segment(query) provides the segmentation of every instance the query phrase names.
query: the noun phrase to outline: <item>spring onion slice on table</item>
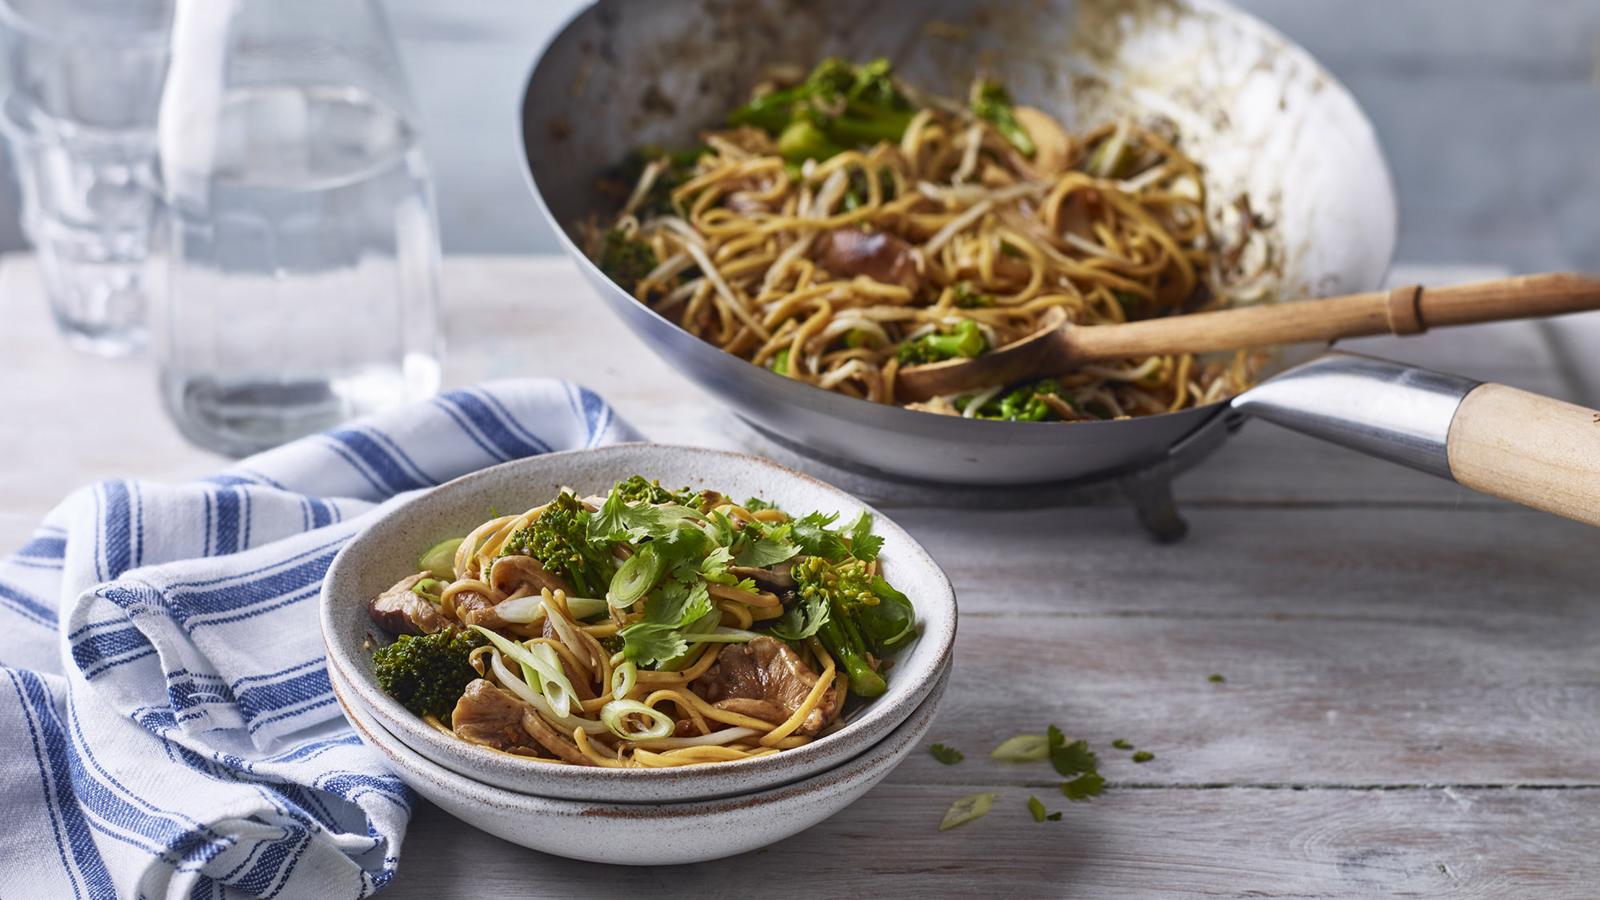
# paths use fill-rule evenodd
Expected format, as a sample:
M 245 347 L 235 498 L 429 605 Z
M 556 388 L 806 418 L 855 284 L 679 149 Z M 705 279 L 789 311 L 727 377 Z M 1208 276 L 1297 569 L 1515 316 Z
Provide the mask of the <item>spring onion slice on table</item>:
M 522 514 L 493 516 L 466 535 L 425 548 L 412 573 L 368 603 L 373 620 L 397 639 L 373 654 L 379 686 L 407 708 L 456 738 L 527 758 L 608 767 L 670 767 L 758 757 L 801 746 L 842 726 L 852 710 L 886 691 L 893 657 L 918 631 L 913 605 L 891 583 L 878 557 L 882 543 L 867 513 L 848 519 L 818 511 L 797 517 L 757 499 L 740 503 L 714 490 L 670 490 L 636 475 L 593 497 L 565 491 Z

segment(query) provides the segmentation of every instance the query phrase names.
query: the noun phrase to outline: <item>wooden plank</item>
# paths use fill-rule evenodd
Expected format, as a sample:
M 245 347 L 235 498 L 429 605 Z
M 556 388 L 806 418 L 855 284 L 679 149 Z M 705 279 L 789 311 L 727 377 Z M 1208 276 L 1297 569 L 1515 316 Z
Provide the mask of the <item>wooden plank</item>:
M 1514 896 L 1591 897 L 1600 875 L 1600 791 L 1440 790 L 1345 791 L 1114 789 L 1091 803 L 1069 805 L 1041 790 L 1036 792 L 1051 808 L 1066 808 L 1061 823 L 1034 823 L 1025 810 L 1026 790 L 1005 790 L 988 817 L 949 832 L 937 832 L 937 822 L 953 797 L 982 787 L 912 785 L 898 773 L 846 811 L 780 845 L 729 860 L 667 868 L 606 867 L 543 855 L 473 831 L 424 803 L 407 838 L 399 875 L 384 893 L 395 900 L 449 896 L 648 896 L 741 897 L 786 884 L 809 896 L 972 897 L 1160 897 L 1215 896 L 1357 898 L 1404 895 L 1501 898 Z
M 1466 620 L 1546 628 L 1594 616 L 1593 531 L 1562 519 L 1516 508 L 1444 510 L 1310 505 L 1302 508 L 1209 507 L 1190 510 L 1190 537 L 1174 545 L 1152 545 L 1140 537 L 1127 510 L 1112 506 L 1018 511 L 896 509 L 892 516 L 926 547 L 955 583 L 963 614 L 1041 614 L 1216 616 L 1360 617 L 1383 622 L 1437 624 Z
M 1590 614 L 1548 627 L 1500 624 L 1467 616 L 1456 622 L 1405 623 L 1331 613 L 1321 616 L 1115 615 L 1003 616 L 962 610 L 955 674 L 929 738 L 964 751 L 969 762 L 949 768 L 920 753 L 903 765 L 906 777 L 918 783 L 1048 785 L 1054 778 L 1047 766 L 993 763 L 985 755 L 1005 738 L 1055 724 L 1099 753 L 1102 773 L 1113 782 L 1166 785 L 1290 785 L 1294 786 L 1527 785 L 1600 787 L 1600 678 L 1591 649 L 1600 641 L 1600 617 Z M 1157 756 L 1140 765 L 1110 744 L 1121 738 Z

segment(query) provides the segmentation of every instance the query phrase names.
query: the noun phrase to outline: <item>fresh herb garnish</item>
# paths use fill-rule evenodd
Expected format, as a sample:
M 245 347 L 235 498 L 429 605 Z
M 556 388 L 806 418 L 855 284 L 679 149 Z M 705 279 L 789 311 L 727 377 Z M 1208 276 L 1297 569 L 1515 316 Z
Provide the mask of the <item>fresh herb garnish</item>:
M 1154 759 L 1155 755 L 1151 752 L 1145 751 L 1138 751 L 1132 754 L 1131 760 L 1135 763 L 1143 763 Z
M 964 754 L 957 750 L 941 743 L 934 743 L 929 748 L 931 755 L 942 764 L 953 765 L 960 763 L 964 758 Z
M 1062 817 L 1062 812 L 1047 813 L 1045 805 L 1035 796 L 1029 796 L 1027 804 L 1028 808 L 1035 822 L 1054 821 L 1060 821 Z
M 991 752 L 990 756 L 995 759 L 1010 762 L 1030 762 L 1044 760 L 1049 756 L 1050 748 L 1047 735 L 1017 735 L 1004 741 Z
M 1076 802 L 1087 800 L 1102 793 L 1105 783 L 1104 778 L 1096 772 L 1086 772 L 1072 780 L 1062 783 L 1061 790 L 1068 800 Z
M 1214 673 L 1208 676 L 1208 681 L 1212 683 L 1224 683 L 1226 680 L 1222 674 Z
M 1113 747 L 1120 750 L 1133 750 L 1135 746 L 1125 739 L 1118 738 L 1111 743 Z

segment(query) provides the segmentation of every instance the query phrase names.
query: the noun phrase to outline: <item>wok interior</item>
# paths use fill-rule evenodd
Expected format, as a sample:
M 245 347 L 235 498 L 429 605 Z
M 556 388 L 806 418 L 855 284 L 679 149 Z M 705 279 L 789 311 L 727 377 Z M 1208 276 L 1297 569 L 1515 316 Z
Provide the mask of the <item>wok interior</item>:
M 720 123 L 774 64 L 807 69 L 825 55 L 861 60 L 886 55 L 908 83 L 930 92 L 960 97 L 976 71 L 1003 79 L 1019 102 L 1040 107 L 1077 132 L 1125 115 L 1161 114 L 1177 125 L 1182 147 L 1205 169 L 1208 217 L 1239 277 L 1227 280 L 1247 302 L 1354 292 L 1376 287 L 1386 271 L 1394 240 L 1394 202 L 1388 174 L 1368 123 L 1351 100 L 1310 57 L 1249 17 L 1207 0 L 937 0 L 916 4 L 832 0 L 803 4 L 766 0 L 675 0 L 646 4 L 603 0 L 575 20 L 546 50 L 530 80 L 522 116 L 529 172 L 551 217 L 575 240 L 580 222 L 613 213 L 593 188 L 596 177 L 640 144 L 692 145 L 703 128 Z M 849 459 L 851 446 L 821 447 L 814 434 L 795 434 L 795 418 L 848 418 L 856 428 L 867 418 L 846 408 L 868 404 L 793 384 L 773 385 L 746 364 L 736 389 L 717 349 L 694 340 L 676 341 L 653 327 L 655 348 L 764 429 Z M 876 429 L 948 434 L 976 449 L 950 464 L 993 463 L 1000 443 L 1029 447 L 1018 454 L 1092 443 L 1086 432 L 1116 427 L 1127 434 L 1126 462 L 1151 455 L 1214 416 L 1216 406 L 1144 418 L 1172 420 L 1173 427 L 1132 428 L 1130 421 L 1041 426 L 955 420 L 912 427 L 904 417 L 939 418 L 897 409 L 875 409 Z M 1088 451 L 1082 464 L 1024 466 L 1059 481 L 1101 470 L 1112 454 Z M 1268 361 L 1262 378 L 1313 355 L 1305 348 L 1291 348 Z M 746 391 L 791 408 L 769 413 L 738 396 Z M 642 307 L 624 313 L 635 329 L 656 315 Z M 624 294 L 608 284 L 596 284 L 615 307 Z

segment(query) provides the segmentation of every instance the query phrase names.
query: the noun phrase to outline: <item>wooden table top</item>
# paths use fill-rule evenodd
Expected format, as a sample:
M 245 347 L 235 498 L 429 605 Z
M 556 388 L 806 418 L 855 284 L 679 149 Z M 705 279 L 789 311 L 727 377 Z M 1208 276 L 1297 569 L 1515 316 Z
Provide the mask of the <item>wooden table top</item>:
M 1157 896 L 1195 893 L 1260 896 L 1593 896 L 1600 871 L 1600 613 L 1595 531 L 1470 493 L 1460 487 L 1256 422 L 1178 483 L 1191 534 L 1176 546 L 1151 544 L 1115 495 L 1093 494 L 1056 509 L 956 511 L 930 496 L 901 496 L 886 507 L 944 565 L 962 600 L 955 675 L 930 738 L 965 751 L 966 762 L 946 767 L 920 751 L 852 808 L 781 845 L 726 861 L 668 869 L 609 868 L 544 856 L 484 835 L 423 803 L 404 842 L 402 867 L 387 897 L 734 895 L 789 883 L 814 896 Z M 14 255 L 0 263 L 0 331 L 8 337 L 0 393 L 8 421 L 0 439 L 0 547 L 16 547 L 46 509 L 75 485 L 109 476 L 183 480 L 218 468 L 221 460 L 185 445 L 162 414 L 148 360 L 96 361 L 71 352 L 51 331 L 32 258 Z M 567 261 L 545 258 L 450 258 L 445 269 L 449 386 L 518 375 L 561 375 L 590 385 L 654 440 L 745 447 L 753 438 L 606 314 Z M 1351 343 L 1358 349 L 1593 404 L 1600 352 L 1568 326 L 1508 324 Z M 1054 723 L 1100 753 L 1107 790 L 1090 803 L 1066 803 L 1047 767 L 994 764 L 986 754 L 1002 738 Z M 936 825 L 952 799 L 981 790 L 999 794 L 987 818 L 942 834 Z M 1397 280 L 1436 283 L 1496 275 L 1489 269 L 1401 267 Z M 1061 822 L 1034 823 L 1024 806 L 1031 793 L 1066 812 Z M 1156 755 L 1141 765 L 1110 745 L 1120 737 Z

